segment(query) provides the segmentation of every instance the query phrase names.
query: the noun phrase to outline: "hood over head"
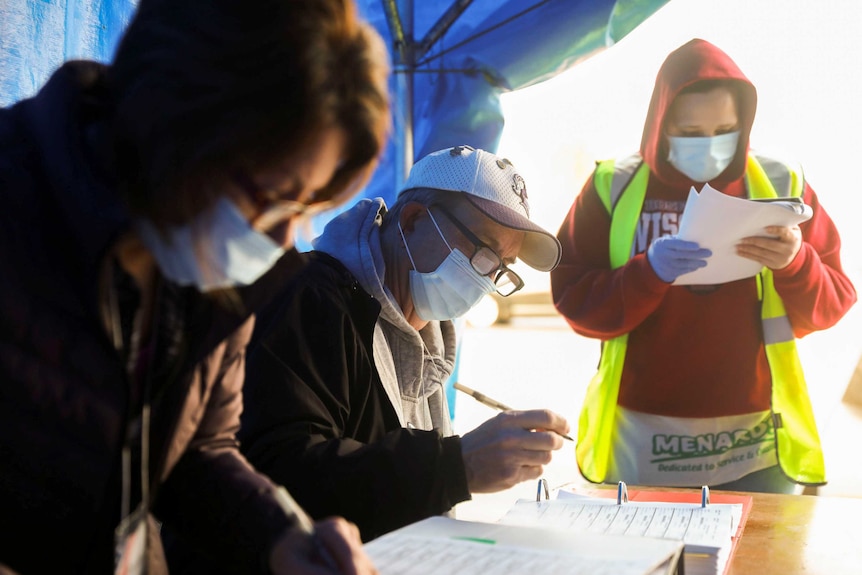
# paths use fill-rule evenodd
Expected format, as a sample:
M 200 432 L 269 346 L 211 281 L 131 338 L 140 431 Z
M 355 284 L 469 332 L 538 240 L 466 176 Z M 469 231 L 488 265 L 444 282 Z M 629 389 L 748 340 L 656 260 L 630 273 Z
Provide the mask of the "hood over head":
M 645 123 L 640 150 L 642 156 L 651 169 L 661 180 L 671 184 L 690 184 L 691 180 L 681 173 L 668 162 L 668 143 L 664 133 L 664 125 L 669 108 L 678 94 L 687 87 L 704 80 L 728 80 L 738 85 L 737 113 L 739 118 L 740 132 L 736 155 L 731 163 L 714 181 L 721 182 L 736 180 L 744 174 L 746 157 L 749 147 L 749 137 L 755 114 L 757 100 L 756 89 L 731 58 L 719 48 L 702 39 L 693 39 L 670 53 L 658 72 Z

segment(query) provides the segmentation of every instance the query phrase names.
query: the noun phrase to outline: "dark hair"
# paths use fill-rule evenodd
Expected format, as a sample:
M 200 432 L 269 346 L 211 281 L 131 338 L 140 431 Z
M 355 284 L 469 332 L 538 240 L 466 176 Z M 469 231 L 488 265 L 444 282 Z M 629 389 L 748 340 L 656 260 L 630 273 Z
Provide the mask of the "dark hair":
M 680 97 L 689 94 L 705 94 L 717 89 L 725 89 L 729 91 L 734 102 L 738 114 L 741 108 L 744 84 L 736 79 L 724 78 L 711 78 L 696 81 L 683 87 L 676 95 L 670 105 L 669 110 L 672 110 Z M 664 116 L 662 129 L 662 133 L 666 132 L 667 125 L 670 120 L 671 114 L 669 113 Z M 662 142 L 662 156 L 667 157 L 666 143 Z
M 693 94 L 691 93 L 703 94 L 719 88 L 723 88 L 730 91 L 736 102 L 738 107 L 740 103 L 740 81 L 735 79 L 725 78 L 711 78 L 696 81 L 686 86 L 680 90 L 676 97 L 686 94 Z
M 224 192 L 218 188 L 235 169 L 269 169 L 306 144 L 320 129 L 341 127 L 347 138 L 344 162 L 316 200 L 343 201 L 359 188 L 374 170 L 389 130 L 388 63 L 385 47 L 374 29 L 358 19 L 352 0 L 142 0 L 119 46 L 108 74 L 114 108 L 112 122 L 116 171 L 121 192 L 133 213 L 148 217 L 158 224 L 184 223 Z

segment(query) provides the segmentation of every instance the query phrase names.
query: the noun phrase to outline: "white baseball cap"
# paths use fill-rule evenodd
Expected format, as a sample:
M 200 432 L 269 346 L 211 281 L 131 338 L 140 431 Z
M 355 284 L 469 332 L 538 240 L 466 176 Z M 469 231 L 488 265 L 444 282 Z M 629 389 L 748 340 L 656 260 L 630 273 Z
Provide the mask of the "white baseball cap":
M 430 153 L 414 164 L 406 181 L 399 194 L 411 189 L 426 188 L 464 193 L 467 200 L 488 217 L 502 226 L 526 232 L 518 257 L 528 265 L 540 271 L 550 271 L 556 267 L 561 257 L 561 245 L 554 235 L 530 221 L 525 181 L 515 169 L 510 161 L 483 150 L 465 146 L 457 146 Z

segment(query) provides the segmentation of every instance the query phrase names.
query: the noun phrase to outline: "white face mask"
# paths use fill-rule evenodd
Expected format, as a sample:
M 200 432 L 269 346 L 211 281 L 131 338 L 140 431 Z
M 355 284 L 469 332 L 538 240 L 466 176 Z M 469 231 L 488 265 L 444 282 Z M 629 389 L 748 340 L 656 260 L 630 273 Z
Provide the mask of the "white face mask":
M 399 222 L 399 230 L 406 247 L 408 256 L 414 268 L 409 274 L 409 283 L 414 307 L 418 316 L 425 321 L 454 319 L 464 314 L 477 304 L 484 296 L 496 290 L 494 282 L 489 277 L 478 275 L 469 260 L 460 250 L 451 248 L 436 223 L 429 211 L 432 221 L 449 249 L 450 253 L 433 272 L 420 272 L 416 271 L 414 262 Z
M 740 132 L 736 131 L 712 137 L 680 137 L 668 136 L 669 144 L 669 150 L 668 161 L 679 171 L 696 182 L 707 182 L 717 177 L 727 168 L 735 156 Z
M 262 233 L 252 228 L 237 207 L 227 197 L 222 197 L 208 210 L 199 214 L 188 224 L 170 228 L 163 235 L 147 220 L 139 220 L 135 222 L 136 229 L 143 243 L 153 255 L 163 275 L 168 279 L 182 286 L 192 285 L 202 292 L 251 284 L 271 268 L 284 253 L 284 248 Z

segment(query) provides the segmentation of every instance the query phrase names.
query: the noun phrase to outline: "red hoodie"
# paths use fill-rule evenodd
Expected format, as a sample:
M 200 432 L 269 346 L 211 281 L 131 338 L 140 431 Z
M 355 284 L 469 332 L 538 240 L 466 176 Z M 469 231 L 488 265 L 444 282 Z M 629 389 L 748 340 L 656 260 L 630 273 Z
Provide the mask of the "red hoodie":
M 706 41 L 694 39 L 670 54 L 658 74 L 645 124 L 640 152 L 650 169 L 649 183 L 635 238 L 634 257 L 625 265 L 612 271 L 609 261 L 609 218 L 590 177 L 557 233 L 563 247 L 562 263 L 551 273 L 552 291 L 556 307 L 578 334 L 605 340 L 626 333 L 630 334 L 618 401 L 621 406 L 641 412 L 681 417 L 711 417 L 768 411 L 770 404 L 770 373 L 763 346 L 756 280 L 751 278 L 714 286 L 673 286 L 657 278 L 645 255 L 650 242 L 663 235 L 675 234 L 691 186 L 702 187 L 675 169 L 667 160 L 668 146 L 661 129 L 669 106 L 680 90 L 695 82 L 713 78 L 732 79 L 740 83 L 739 119 L 740 133 L 736 158 L 710 186 L 732 196 L 745 197 L 744 170 L 756 105 L 756 89 L 726 54 Z M 834 325 L 857 300 L 854 287 L 843 272 L 839 256 L 840 239 L 835 226 L 806 181 L 802 199 L 813 208 L 814 216 L 801 226 L 804 244 L 788 267 L 774 272 L 775 286 L 784 303 L 796 337 Z

